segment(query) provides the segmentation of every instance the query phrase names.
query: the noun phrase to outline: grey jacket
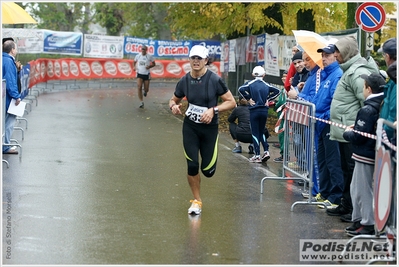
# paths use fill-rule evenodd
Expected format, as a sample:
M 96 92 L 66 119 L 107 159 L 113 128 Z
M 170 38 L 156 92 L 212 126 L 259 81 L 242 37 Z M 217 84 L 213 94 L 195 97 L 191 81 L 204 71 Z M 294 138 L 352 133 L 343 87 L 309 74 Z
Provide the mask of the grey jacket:
M 364 101 L 363 89 L 365 81 L 359 76 L 361 75 L 379 71 L 377 65 L 371 56 L 368 61 L 359 54 L 357 42 L 353 37 L 344 37 L 337 41 L 336 45 L 344 61 L 340 66 L 343 71 L 343 75 L 337 85 L 331 105 L 330 116 L 331 121 L 340 124 L 347 126 L 354 124 L 357 113 L 363 105 Z M 348 142 L 342 137 L 345 129 L 337 126 L 331 125 L 330 132 L 330 139 L 339 141 L 340 142 Z

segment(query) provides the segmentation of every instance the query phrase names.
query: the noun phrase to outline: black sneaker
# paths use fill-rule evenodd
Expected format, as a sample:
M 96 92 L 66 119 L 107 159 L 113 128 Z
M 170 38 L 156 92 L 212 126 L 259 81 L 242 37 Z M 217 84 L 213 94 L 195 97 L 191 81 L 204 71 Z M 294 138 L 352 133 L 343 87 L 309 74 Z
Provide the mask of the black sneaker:
M 361 221 L 356 221 L 350 226 L 345 228 L 345 232 L 352 231 L 354 231 L 358 229 L 362 226 L 360 222 Z
M 283 163 L 283 157 L 281 156 L 282 157 L 275 158 L 273 161 L 277 163 Z
M 342 206 L 340 203 L 337 208 L 329 209 L 327 209 L 326 213 L 331 216 L 341 216 L 352 212 Z
M 305 181 L 303 180 L 298 180 L 297 183 L 299 186 L 303 186 L 305 183 Z M 310 182 L 306 181 L 306 186 L 309 187 L 309 183 Z
M 375 235 L 374 225 L 361 225 L 359 228 L 353 231 L 347 231 L 347 235 L 350 236 L 366 235 Z
M 254 154 L 254 148 L 253 144 L 250 144 L 248 147 L 249 152 L 247 153 L 250 154 Z
M 352 222 L 352 215 L 351 213 L 347 213 L 349 214 L 342 215 L 340 218 L 341 221 L 344 222 Z

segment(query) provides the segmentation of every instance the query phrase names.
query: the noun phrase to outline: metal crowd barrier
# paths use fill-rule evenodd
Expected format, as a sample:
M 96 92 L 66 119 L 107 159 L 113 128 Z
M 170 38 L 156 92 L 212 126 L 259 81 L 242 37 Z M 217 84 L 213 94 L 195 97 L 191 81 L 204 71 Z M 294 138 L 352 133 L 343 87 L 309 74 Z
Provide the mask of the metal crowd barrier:
M 367 264 L 382 262 L 396 262 L 396 245 L 397 223 L 397 190 L 396 181 L 397 169 L 396 171 L 397 153 L 396 140 L 389 140 L 384 130 L 384 126 L 393 129 L 396 137 L 396 126 L 391 122 L 380 118 L 377 122 L 376 137 L 376 150 L 374 174 L 374 203 L 375 235 L 360 235 L 353 237 L 347 241 L 347 244 L 341 254 L 342 258 L 348 252 L 346 251 L 347 245 L 359 239 L 371 239 L 380 243 L 387 253 L 385 258 L 370 259 Z
M 306 184 L 309 183 L 309 193 L 313 186 L 314 155 L 315 134 L 315 105 L 309 102 L 287 99 L 285 108 L 284 137 L 283 168 L 281 177 L 270 176 L 262 178 L 261 183 L 261 194 L 263 194 L 263 182 L 269 179 L 278 180 L 304 180 L 304 189 L 306 189 Z M 309 197 L 307 201 L 296 201 L 291 207 L 291 211 L 293 211 L 294 207 L 299 204 L 306 205 L 326 205 L 321 202 L 313 201 L 311 194 L 309 194 Z

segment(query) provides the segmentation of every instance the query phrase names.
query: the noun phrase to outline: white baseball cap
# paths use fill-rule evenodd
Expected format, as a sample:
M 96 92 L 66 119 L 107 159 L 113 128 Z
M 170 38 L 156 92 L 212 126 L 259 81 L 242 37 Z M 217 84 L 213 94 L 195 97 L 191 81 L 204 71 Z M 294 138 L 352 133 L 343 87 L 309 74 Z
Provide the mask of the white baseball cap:
M 189 57 L 196 56 L 203 58 L 207 58 L 208 56 L 208 50 L 205 46 L 199 45 L 194 45 L 191 49 L 189 55 Z
M 264 75 L 265 73 L 265 71 L 263 67 L 261 66 L 258 66 L 254 67 L 252 74 L 257 77 L 260 77 Z

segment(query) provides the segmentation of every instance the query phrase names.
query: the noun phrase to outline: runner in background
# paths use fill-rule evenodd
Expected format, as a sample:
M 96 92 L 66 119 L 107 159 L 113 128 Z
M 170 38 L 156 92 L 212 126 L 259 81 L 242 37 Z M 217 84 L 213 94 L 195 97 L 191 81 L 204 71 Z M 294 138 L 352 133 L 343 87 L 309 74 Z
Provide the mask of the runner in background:
M 153 68 L 155 65 L 155 61 L 152 56 L 152 55 L 147 54 L 147 50 L 148 50 L 147 46 L 143 45 L 141 49 L 141 54 L 137 54 L 135 57 L 133 65 L 134 65 L 134 69 L 137 73 L 137 81 L 138 95 L 141 102 L 140 108 L 144 108 L 143 95 L 146 97 L 148 93 L 149 89 L 150 79 L 150 68 Z M 142 88 L 144 83 L 144 89 Z

